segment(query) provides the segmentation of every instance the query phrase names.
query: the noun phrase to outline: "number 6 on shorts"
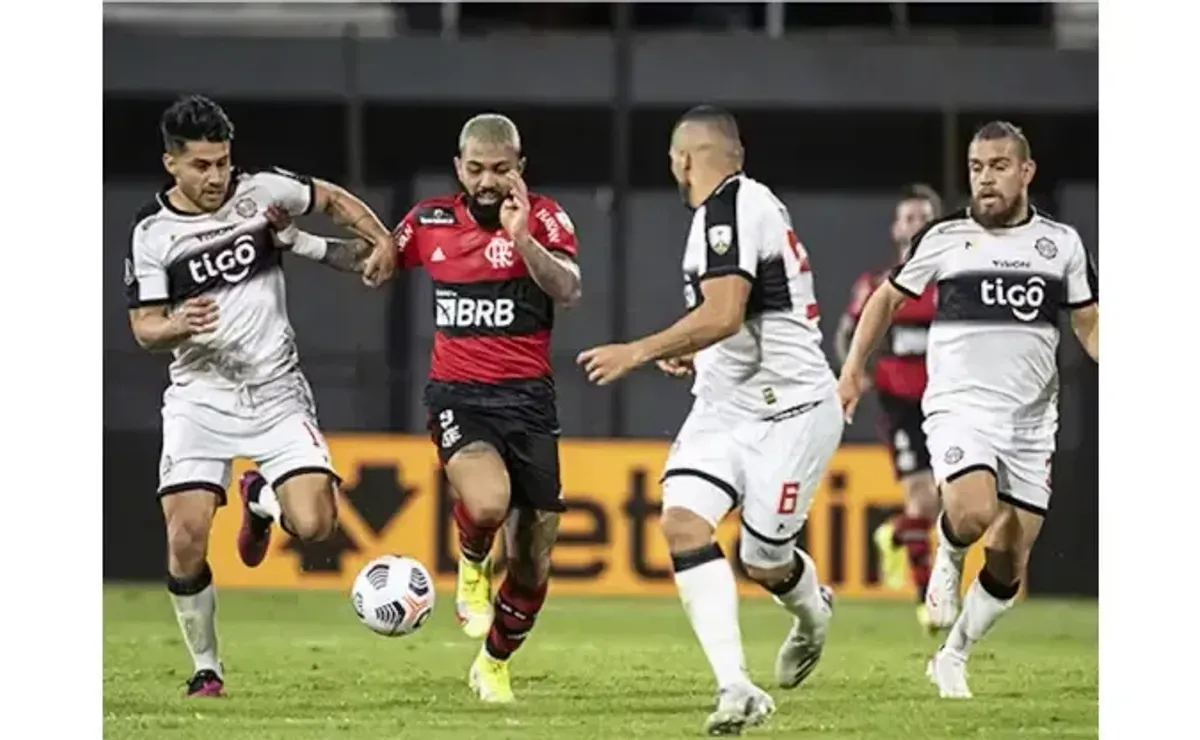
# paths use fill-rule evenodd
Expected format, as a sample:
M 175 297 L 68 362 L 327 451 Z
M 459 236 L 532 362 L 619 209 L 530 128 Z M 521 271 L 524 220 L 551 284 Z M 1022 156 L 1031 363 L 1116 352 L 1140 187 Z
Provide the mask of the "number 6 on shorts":
M 787 515 L 795 513 L 797 508 L 798 495 L 800 490 L 799 482 L 789 481 L 782 484 L 777 510 L 777 513 Z

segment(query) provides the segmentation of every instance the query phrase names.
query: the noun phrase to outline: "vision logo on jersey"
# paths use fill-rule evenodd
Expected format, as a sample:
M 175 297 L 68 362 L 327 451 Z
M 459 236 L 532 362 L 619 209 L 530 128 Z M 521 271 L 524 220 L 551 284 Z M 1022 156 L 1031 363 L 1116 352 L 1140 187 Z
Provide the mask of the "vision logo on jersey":
M 218 277 L 223 278 L 227 283 L 234 284 L 241 282 L 250 275 L 257 257 L 254 237 L 248 233 L 238 236 L 232 246 L 213 252 L 207 252 L 188 260 L 187 265 L 188 271 L 194 283 L 201 284 Z
M 1023 322 L 1032 322 L 1038 318 L 1046 297 L 1046 280 L 1039 275 L 1031 275 L 1023 282 L 1010 283 L 1002 277 L 983 279 L 980 283 L 980 300 L 986 306 L 995 306 L 1008 307 L 1014 317 Z

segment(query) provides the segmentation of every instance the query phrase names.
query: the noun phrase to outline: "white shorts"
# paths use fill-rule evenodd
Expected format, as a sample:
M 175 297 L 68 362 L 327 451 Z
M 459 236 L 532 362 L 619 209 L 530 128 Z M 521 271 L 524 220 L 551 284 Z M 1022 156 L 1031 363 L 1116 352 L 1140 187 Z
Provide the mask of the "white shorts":
M 1037 431 L 1023 434 L 1002 431 L 986 422 L 951 412 L 936 412 L 926 417 L 924 424 L 934 475 L 939 484 L 948 483 L 972 471 L 988 470 L 995 476 L 998 499 L 1016 507 L 1044 515 L 1048 510 L 1051 491 L 1051 468 L 1055 445 L 1052 432 Z
M 220 389 L 171 386 L 164 395 L 163 418 L 163 443 L 160 464 L 159 496 L 195 489 L 209 490 L 217 494 L 222 505 L 230 482 L 233 458 L 251 459 L 273 487 L 298 474 L 314 472 L 327 473 L 336 479 L 326 442 L 317 425 L 315 407 L 309 385 L 301 374 L 295 373 L 266 384 L 237 391 Z
M 814 494 L 831 459 L 840 444 L 844 422 L 838 402 L 833 396 L 824 401 L 787 410 L 769 420 L 731 417 L 704 400 L 697 399 L 671 447 L 663 476 L 663 508 L 685 508 L 709 522 L 714 528 L 733 507 L 741 505 L 742 563 L 766 568 L 790 563 L 795 542 L 804 524 Z

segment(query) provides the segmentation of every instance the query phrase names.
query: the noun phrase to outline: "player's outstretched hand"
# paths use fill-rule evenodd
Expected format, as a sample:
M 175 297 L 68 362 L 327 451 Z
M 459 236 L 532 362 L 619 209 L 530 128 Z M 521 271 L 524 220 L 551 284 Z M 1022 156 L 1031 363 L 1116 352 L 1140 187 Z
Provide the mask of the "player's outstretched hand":
M 589 381 L 601 386 L 613 383 L 641 364 L 637 357 L 636 348 L 631 344 L 610 344 L 582 351 L 577 357 L 577 364 L 583 366 Z
M 657 367 L 666 374 L 672 377 L 679 378 L 688 376 L 693 374 L 694 370 L 693 357 L 689 355 L 686 356 L 656 361 Z
M 528 235 L 529 229 L 528 222 L 530 207 L 528 189 L 520 174 L 514 171 L 507 172 L 509 182 L 509 193 L 502 204 L 500 215 L 501 224 L 504 229 L 515 242 L 523 239 Z
M 265 213 L 268 223 L 271 227 L 273 240 L 277 247 L 288 249 L 292 247 L 299 232 L 298 228 L 293 221 L 291 214 L 277 204 L 270 204 Z
M 219 316 L 218 305 L 212 298 L 201 296 L 188 299 L 181 304 L 172 314 L 172 319 L 190 335 L 210 333 L 216 329 Z
M 362 265 L 363 283 L 372 288 L 378 287 L 393 277 L 396 265 L 396 249 L 390 237 L 387 242 L 376 244 L 372 252 Z
M 852 422 L 855 410 L 866 385 L 865 374 L 861 371 L 848 368 L 843 368 L 837 387 L 837 394 L 844 413 L 845 422 L 848 424 Z

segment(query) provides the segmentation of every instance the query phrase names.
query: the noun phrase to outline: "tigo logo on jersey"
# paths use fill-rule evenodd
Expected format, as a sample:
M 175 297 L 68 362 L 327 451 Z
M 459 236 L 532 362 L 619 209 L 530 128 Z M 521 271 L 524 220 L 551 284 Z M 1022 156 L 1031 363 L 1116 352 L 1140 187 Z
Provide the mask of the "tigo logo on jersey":
M 212 254 L 206 253 L 189 260 L 188 267 L 190 275 L 195 283 L 201 284 L 212 278 L 220 276 L 228 283 L 235 284 L 245 279 L 249 274 L 257 256 L 253 236 L 244 233 L 236 239 L 233 246 Z
M 1035 275 L 1027 278 L 1026 283 L 1007 284 L 1002 277 L 984 279 L 980 285 L 982 304 L 990 306 L 1005 306 L 1010 308 L 1014 317 L 1021 321 L 1028 322 L 1034 321 L 1038 317 L 1039 311 L 1045 300 L 1046 281 L 1042 277 Z
M 515 303 L 511 298 L 489 299 L 477 299 L 459 296 L 450 291 L 438 290 L 435 300 L 435 323 L 437 327 L 490 327 L 503 328 L 511 325 L 515 318 Z
M 717 225 L 709 228 L 707 234 L 707 238 L 710 249 L 717 255 L 723 255 L 732 247 L 733 231 L 732 226 L 728 225 Z
M 512 241 L 506 238 L 497 236 L 492 239 L 485 248 L 484 253 L 485 257 L 494 269 L 505 269 L 514 266 L 514 257 L 513 252 L 514 246 Z

